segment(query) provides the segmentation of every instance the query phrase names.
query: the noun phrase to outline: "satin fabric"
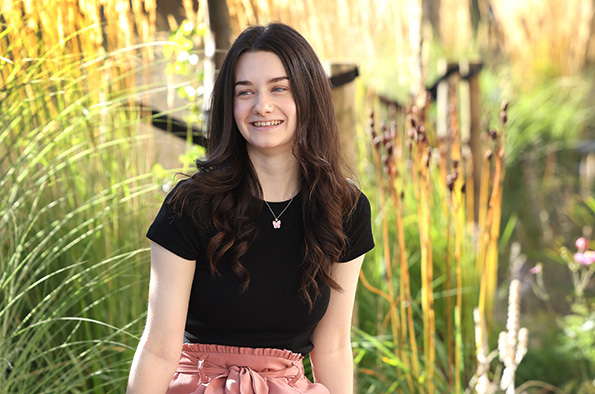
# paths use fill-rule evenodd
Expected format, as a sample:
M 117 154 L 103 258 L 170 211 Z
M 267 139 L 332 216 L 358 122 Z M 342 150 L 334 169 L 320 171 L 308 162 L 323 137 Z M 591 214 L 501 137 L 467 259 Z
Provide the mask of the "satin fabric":
M 184 344 L 179 365 L 170 383 L 167 394 L 294 394 L 298 393 L 317 394 L 330 394 L 327 388 L 321 384 L 310 382 L 304 374 L 303 363 L 303 357 L 299 354 L 286 350 L 262 348 L 249 348 L 218 345 L 192 344 Z

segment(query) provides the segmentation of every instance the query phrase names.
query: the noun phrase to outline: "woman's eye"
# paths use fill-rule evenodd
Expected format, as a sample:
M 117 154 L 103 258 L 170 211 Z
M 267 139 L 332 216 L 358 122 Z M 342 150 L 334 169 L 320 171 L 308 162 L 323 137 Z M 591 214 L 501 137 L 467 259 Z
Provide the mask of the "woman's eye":
M 274 89 L 273 87 L 273 92 L 283 92 L 289 89 L 285 88 L 286 87 L 275 87 Z
M 246 96 L 250 94 L 250 91 L 240 91 L 235 94 L 238 96 Z

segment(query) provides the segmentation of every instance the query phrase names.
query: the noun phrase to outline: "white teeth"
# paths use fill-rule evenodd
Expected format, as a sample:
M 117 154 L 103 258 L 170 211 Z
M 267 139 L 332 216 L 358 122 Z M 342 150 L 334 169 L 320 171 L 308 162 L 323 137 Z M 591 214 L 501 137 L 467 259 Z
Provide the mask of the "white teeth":
M 266 122 L 253 122 L 253 125 L 256 127 L 263 127 L 274 126 L 278 125 L 282 123 L 282 121 L 268 121 Z

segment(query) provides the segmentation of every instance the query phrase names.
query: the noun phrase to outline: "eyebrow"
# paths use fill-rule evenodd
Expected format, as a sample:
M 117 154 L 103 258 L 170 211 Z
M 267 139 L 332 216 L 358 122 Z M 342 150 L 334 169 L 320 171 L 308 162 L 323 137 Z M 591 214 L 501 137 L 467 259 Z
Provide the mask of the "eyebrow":
M 285 80 L 289 81 L 289 78 L 286 76 L 279 76 L 281 77 L 276 77 L 269 80 L 268 82 L 269 84 L 274 83 L 276 83 Z M 234 88 L 239 85 L 245 86 L 249 86 L 253 83 L 247 80 L 240 80 L 242 81 L 238 81 L 234 84 Z

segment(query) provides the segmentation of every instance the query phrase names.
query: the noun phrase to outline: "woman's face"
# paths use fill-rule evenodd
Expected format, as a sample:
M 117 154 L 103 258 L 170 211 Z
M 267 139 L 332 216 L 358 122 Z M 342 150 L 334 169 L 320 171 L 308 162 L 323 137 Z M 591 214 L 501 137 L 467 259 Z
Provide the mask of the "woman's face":
M 235 72 L 234 101 L 234 116 L 237 127 L 246 141 L 249 153 L 257 152 L 267 154 L 291 154 L 293 140 L 296 130 L 296 106 L 287 73 L 279 57 L 271 52 L 258 51 L 254 52 L 246 52 L 239 57 Z

